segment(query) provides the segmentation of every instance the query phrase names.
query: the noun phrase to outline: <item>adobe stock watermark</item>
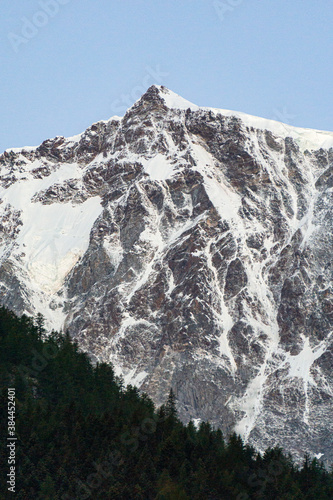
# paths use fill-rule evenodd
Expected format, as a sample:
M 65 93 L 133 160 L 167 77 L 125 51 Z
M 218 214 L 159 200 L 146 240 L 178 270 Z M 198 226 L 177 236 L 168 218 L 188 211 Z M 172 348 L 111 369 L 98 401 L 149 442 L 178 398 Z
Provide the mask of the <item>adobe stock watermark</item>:
M 281 123 L 284 127 L 287 133 L 289 132 L 288 128 L 289 126 L 293 126 L 293 122 L 296 117 L 296 115 L 294 115 L 288 112 L 288 110 L 286 106 L 280 109 L 278 108 L 273 109 L 273 114 L 272 119 Z
M 72 0 L 40 0 L 38 3 L 40 9 L 35 12 L 31 19 L 24 17 L 21 18 L 22 24 L 21 29 L 19 34 L 12 32 L 8 33 L 8 39 L 14 52 L 17 53 L 22 45 L 26 45 L 30 40 L 36 37 L 40 30 L 48 24 L 51 18 L 54 18 L 59 12 L 61 7 L 67 4 Z
M 111 477 L 115 467 L 119 467 L 125 463 L 125 459 L 121 452 L 117 449 L 108 454 L 103 462 L 93 462 L 93 468 L 91 472 L 84 481 L 76 477 L 74 480 L 75 494 L 75 498 L 68 494 L 63 494 L 60 500 L 86 500 L 92 497 L 94 490 L 98 490 L 102 485 L 105 480 Z M 152 418 L 148 417 L 143 420 L 140 426 L 131 429 L 123 433 L 120 438 L 121 444 L 127 448 L 131 454 L 139 448 L 140 444 L 148 440 L 150 435 L 155 434 L 158 424 L 163 422 L 168 418 L 167 415 L 161 417 L 155 413 Z
M 59 351 L 58 346 L 50 344 L 44 344 L 42 352 L 38 352 L 34 347 L 31 352 L 33 356 L 32 358 L 31 365 L 28 367 L 21 364 L 18 367 L 18 371 L 22 377 L 26 385 L 28 385 L 31 378 L 36 378 L 39 372 L 43 371 L 46 367 L 51 359 L 54 359 L 57 355 Z
M 161 70 L 160 65 L 156 65 L 155 68 L 150 66 L 146 66 L 146 73 L 142 80 L 140 85 L 134 86 L 129 94 L 122 94 L 119 99 L 117 99 L 111 103 L 112 108 L 113 112 L 118 113 L 122 113 L 126 112 L 128 108 L 132 106 L 134 102 L 140 98 L 147 90 L 150 85 L 155 84 L 163 84 L 164 78 L 170 74 Z
M 277 458 L 272 461 L 269 465 L 267 470 L 262 469 L 260 468 L 256 473 L 252 473 L 248 478 L 248 484 L 251 488 L 255 490 L 255 498 L 263 498 L 269 485 L 277 482 L 279 476 L 283 473 L 284 469 L 281 461 Z M 245 492 L 237 495 L 236 500 L 250 500 L 251 497 Z
M 222 22 L 225 20 L 226 16 L 235 10 L 235 8 L 242 4 L 245 0 L 225 0 L 223 1 L 219 0 L 215 0 L 213 3 L 214 8 L 219 18 Z
M 273 120 L 275 120 L 283 123 L 289 125 L 291 125 L 293 121 L 296 117 L 296 115 L 290 114 L 286 106 L 285 106 L 281 109 L 276 109 L 276 107 L 273 111 Z

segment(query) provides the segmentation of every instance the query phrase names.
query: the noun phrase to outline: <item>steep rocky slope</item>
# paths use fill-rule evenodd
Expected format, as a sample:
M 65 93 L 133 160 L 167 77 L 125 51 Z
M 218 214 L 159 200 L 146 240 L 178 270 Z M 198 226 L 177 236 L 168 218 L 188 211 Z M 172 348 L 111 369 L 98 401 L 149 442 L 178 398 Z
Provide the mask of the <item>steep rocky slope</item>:
M 122 117 L 96 123 L 74 138 L 56 137 L 35 148 L 6 151 L 0 158 L 1 203 L 0 208 L 0 302 L 18 313 L 43 313 L 52 328 L 66 328 L 95 359 L 111 361 L 127 383 L 135 384 L 148 392 L 157 404 L 163 403 L 171 385 L 177 394 L 180 415 L 184 419 L 207 419 L 229 433 L 233 428 L 261 450 L 277 443 L 301 457 L 306 451 L 333 462 L 333 341 L 332 334 L 333 314 L 332 261 L 333 133 L 293 128 L 283 124 L 228 111 L 197 107 L 163 87 L 154 86 Z

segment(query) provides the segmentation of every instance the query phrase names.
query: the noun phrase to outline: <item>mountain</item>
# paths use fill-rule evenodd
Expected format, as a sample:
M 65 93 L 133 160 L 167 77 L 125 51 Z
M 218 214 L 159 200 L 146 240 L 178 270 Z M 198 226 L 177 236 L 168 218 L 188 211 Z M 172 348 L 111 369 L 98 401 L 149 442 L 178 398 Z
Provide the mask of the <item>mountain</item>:
M 43 142 L 39 147 L 8 150 L 0 156 L 1 174 L 0 234 L 1 238 L 0 278 L 0 303 L 19 314 L 43 314 L 49 327 L 67 330 L 94 359 L 113 362 L 117 374 L 148 393 L 157 405 L 164 402 L 171 386 L 177 395 L 179 416 L 184 420 L 207 420 L 227 433 L 235 430 L 260 451 L 277 444 L 301 458 L 306 451 L 329 463 L 333 461 L 333 335 L 332 247 L 333 243 L 333 133 L 296 128 L 245 114 L 195 106 L 164 87 L 152 86 L 123 116 L 96 123 L 81 134 L 72 138 L 57 137 Z

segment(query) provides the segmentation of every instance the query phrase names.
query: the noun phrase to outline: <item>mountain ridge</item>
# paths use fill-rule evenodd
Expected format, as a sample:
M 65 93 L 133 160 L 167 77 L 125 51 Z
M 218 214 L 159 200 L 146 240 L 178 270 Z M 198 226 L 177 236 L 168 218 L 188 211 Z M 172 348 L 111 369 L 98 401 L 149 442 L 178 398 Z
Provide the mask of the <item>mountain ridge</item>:
M 55 137 L 32 149 L 9 151 L 0 156 L 2 194 L 1 233 L 0 302 L 18 313 L 42 312 L 53 328 L 65 327 L 94 358 L 113 362 L 117 374 L 146 391 L 160 405 L 172 385 L 177 395 L 180 415 L 185 422 L 191 418 L 209 420 L 227 432 L 235 429 L 260 450 L 278 443 L 301 457 L 305 450 L 332 461 L 331 443 L 332 379 L 332 339 L 333 303 L 331 257 L 332 239 L 333 133 L 300 129 L 243 114 L 194 106 L 164 87 L 152 86 L 122 117 L 98 122 L 74 138 Z M 256 128 L 257 122 L 266 123 L 265 128 Z
M 164 102 L 171 109 L 191 109 L 195 111 L 202 110 L 210 111 L 242 119 L 244 123 L 254 126 L 256 123 L 260 128 L 269 130 L 273 132 L 279 130 L 291 131 L 294 130 L 296 134 L 300 135 L 308 132 L 309 135 L 316 134 L 318 138 L 317 146 L 322 147 L 333 147 L 333 132 L 322 129 L 314 129 L 307 127 L 301 127 L 292 125 L 278 120 L 266 118 L 242 112 L 227 109 L 203 106 L 199 106 L 183 98 L 174 92 L 162 85 L 152 85 L 148 90 L 149 93 L 152 89 L 156 89 L 161 97 L 165 100 L 166 97 L 171 97 Z M 75 142 L 90 128 L 102 123 L 106 124 L 113 121 L 119 121 L 125 118 L 115 115 L 106 120 L 99 120 L 95 122 L 87 129 L 80 133 L 70 137 L 58 136 L 48 140 L 64 139 L 69 142 Z M 11 148 L 7 148 L 4 153 L 27 151 L 32 151 L 37 149 L 40 145 L 36 146 L 30 146 Z M 128 111 L 137 105 L 145 95 L 144 94 L 130 107 Z M 320 142 L 321 135 L 323 142 Z

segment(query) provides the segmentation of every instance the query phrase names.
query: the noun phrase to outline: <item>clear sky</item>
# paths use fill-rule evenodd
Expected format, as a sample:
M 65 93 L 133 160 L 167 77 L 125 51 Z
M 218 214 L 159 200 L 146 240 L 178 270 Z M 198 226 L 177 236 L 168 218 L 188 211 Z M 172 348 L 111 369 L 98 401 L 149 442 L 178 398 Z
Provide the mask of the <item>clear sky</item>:
M 332 97 L 333 67 L 333 0 L 327 0 L 122 0 L 3 0 L 1 4 L 0 31 L 1 35 L 0 52 L 1 67 L 0 92 L 0 152 L 7 148 L 39 144 L 45 139 L 59 135 L 70 136 L 81 132 L 94 122 L 116 115 L 122 116 L 127 108 L 152 84 L 162 84 L 196 104 L 234 110 L 287 122 L 292 125 L 333 131 L 333 101 Z

